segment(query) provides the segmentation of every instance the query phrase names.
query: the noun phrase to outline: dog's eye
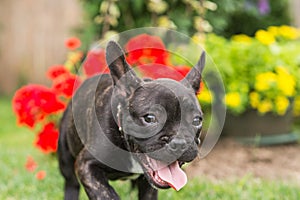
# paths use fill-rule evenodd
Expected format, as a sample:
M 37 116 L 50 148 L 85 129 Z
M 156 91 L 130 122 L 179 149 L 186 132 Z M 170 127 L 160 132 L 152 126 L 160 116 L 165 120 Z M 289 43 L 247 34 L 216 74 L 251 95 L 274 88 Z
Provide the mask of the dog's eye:
M 145 123 L 152 124 L 157 122 L 157 120 L 155 116 L 156 115 L 150 114 L 148 114 L 143 117 L 143 118 L 145 122 Z
M 202 117 L 198 116 L 194 118 L 192 124 L 193 126 L 200 127 L 202 124 Z

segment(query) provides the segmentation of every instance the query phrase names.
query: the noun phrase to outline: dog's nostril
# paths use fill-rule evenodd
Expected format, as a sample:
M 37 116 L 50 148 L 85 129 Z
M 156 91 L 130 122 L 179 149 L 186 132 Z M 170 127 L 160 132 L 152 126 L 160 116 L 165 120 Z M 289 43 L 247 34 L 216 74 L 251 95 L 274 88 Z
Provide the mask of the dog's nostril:
M 170 149 L 173 151 L 183 151 L 187 148 L 187 144 L 185 140 L 180 138 L 174 138 L 174 140 L 173 138 L 169 144 Z

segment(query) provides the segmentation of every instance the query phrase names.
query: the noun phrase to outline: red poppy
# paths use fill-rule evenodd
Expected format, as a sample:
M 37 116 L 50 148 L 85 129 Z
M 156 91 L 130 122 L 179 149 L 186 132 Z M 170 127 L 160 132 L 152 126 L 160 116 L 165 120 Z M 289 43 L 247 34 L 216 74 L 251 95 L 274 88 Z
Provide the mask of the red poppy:
M 36 178 L 37 180 L 41 180 L 45 179 L 46 175 L 46 171 L 42 170 L 38 171 L 36 174 Z
M 174 69 L 184 77 L 187 75 L 191 68 L 187 66 L 175 66 Z
M 53 85 L 52 87 L 56 94 L 63 95 L 68 98 L 72 97 L 73 94 L 79 86 L 81 82 L 80 78 L 77 76 L 73 74 L 69 73 L 65 73 L 57 78 L 53 81 Z
M 38 165 L 37 164 L 33 158 L 34 157 L 28 156 L 25 164 L 25 167 L 28 172 L 32 172 L 36 170 L 34 169 L 36 169 Z
M 198 93 L 199 93 L 206 87 L 203 81 L 200 82 L 200 87 Z
M 53 80 L 60 76 L 61 75 L 68 73 L 70 72 L 65 68 L 65 66 L 63 65 L 53 65 L 55 66 L 51 66 L 47 72 L 47 74 L 46 74 L 49 79 Z
M 74 50 L 80 47 L 81 45 L 81 41 L 76 37 L 70 37 L 72 38 L 67 38 L 69 39 L 65 40 L 65 45 L 68 49 L 73 50 Z
M 137 66 L 138 73 L 141 73 L 143 77 L 146 77 L 154 79 L 161 78 L 168 78 L 179 81 L 183 79 L 184 77 L 182 73 L 177 71 L 177 69 L 176 68 L 154 63 L 155 64 L 148 64 Z
M 87 56 L 83 64 L 85 74 L 89 77 L 90 77 L 97 74 L 104 73 L 109 73 L 109 69 L 106 63 L 105 55 L 105 51 L 104 50 L 99 48 L 100 49 L 94 49 L 88 52 Z
M 35 145 L 45 153 L 49 153 L 56 152 L 57 150 L 57 145 L 59 133 L 54 123 L 50 122 L 43 127 L 43 130 L 39 133 L 38 133 Z
M 50 89 L 44 86 L 40 85 L 30 84 L 19 89 L 15 94 L 13 98 L 12 103 L 13 109 L 17 116 L 18 123 L 27 125 L 30 127 L 34 127 L 35 123 L 45 118 L 47 115 L 63 110 L 65 106 L 61 101 L 57 99 L 56 94 Z
M 162 41 L 159 37 L 145 34 L 141 34 L 133 38 L 131 38 L 125 46 L 125 48 L 128 53 L 127 60 L 129 64 L 134 65 L 138 65 L 154 63 L 158 64 L 167 65 L 169 64 L 169 55 Z

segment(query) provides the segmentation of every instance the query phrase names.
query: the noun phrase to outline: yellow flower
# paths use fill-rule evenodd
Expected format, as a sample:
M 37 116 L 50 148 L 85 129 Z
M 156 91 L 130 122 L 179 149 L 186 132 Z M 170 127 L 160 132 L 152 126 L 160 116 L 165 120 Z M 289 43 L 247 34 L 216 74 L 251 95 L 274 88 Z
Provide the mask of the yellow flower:
M 289 106 L 289 101 L 286 97 L 282 96 L 278 96 L 277 98 L 276 96 L 275 103 L 277 114 L 282 115 L 284 115 L 286 112 Z
M 280 35 L 279 34 L 279 27 L 277 26 L 271 26 L 269 27 L 268 27 L 267 31 L 273 35 L 276 36 Z
M 71 71 L 74 70 L 74 63 L 69 60 L 68 60 L 64 63 L 64 67 L 65 66 L 67 70 Z
M 275 43 L 276 40 L 275 39 L 274 35 L 271 33 L 264 30 L 258 30 L 255 34 L 255 38 L 263 44 L 268 45 Z
M 271 72 L 266 72 L 264 73 L 263 73 L 256 75 L 255 88 L 258 91 L 264 91 L 268 90 L 272 86 L 277 83 L 276 74 Z
M 162 16 L 158 18 L 158 22 L 157 22 L 159 27 L 163 27 L 171 29 L 175 29 L 177 28 L 173 21 L 168 18 L 168 16 Z
M 237 92 L 233 92 L 226 94 L 225 100 L 226 106 L 233 108 L 238 108 L 241 104 L 242 100 L 241 102 L 241 97 L 239 93 Z
M 278 30 L 280 36 L 285 37 L 283 38 L 294 40 L 300 37 L 300 33 L 299 29 L 297 29 L 294 27 L 289 26 L 285 25 L 281 26 L 280 26 Z
M 211 94 L 208 90 L 204 90 L 200 92 L 197 96 L 200 102 L 210 104 L 212 102 L 212 98 Z
M 197 32 L 199 33 L 195 33 L 192 37 L 193 42 L 201 44 L 204 44 L 205 40 L 205 35 L 201 33 Z
M 257 109 L 260 113 L 264 114 L 268 112 L 272 111 L 273 106 L 271 101 L 267 100 L 262 101 L 258 106 Z
M 300 96 L 297 96 L 294 101 L 294 111 L 293 111 L 295 116 L 300 116 Z
M 78 63 L 80 60 L 81 62 L 82 56 L 83 58 L 83 53 L 79 51 L 73 51 L 75 52 L 70 52 L 68 53 L 66 63 L 65 61 L 64 65 L 67 69 L 71 71 L 74 70 L 74 65 Z
M 295 77 L 290 74 L 289 73 L 284 67 L 278 66 L 276 69 L 277 74 L 278 74 L 277 78 L 277 82 L 279 90 L 285 95 L 290 97 L 294 95 L 296 91 L 296 81 Z
M 252 38 L 244 34 L 239 34 L 234 36 L 233 35 L 232 40 L 239 42 L 246 43 L 251 43 L 252 42 Z
M 250 103 L 252 107 L 253 108 L 257 108 L 260 102 L 260 97 L 258 93 L 256 92 L 251 92 L 249 98 L 250 96 Z
M 76 63 L 80 61 L 83 55 L 83 53 L 81 52 L 69 52 L 68 55 L 68 61 L 69 61 L 75 64 Z

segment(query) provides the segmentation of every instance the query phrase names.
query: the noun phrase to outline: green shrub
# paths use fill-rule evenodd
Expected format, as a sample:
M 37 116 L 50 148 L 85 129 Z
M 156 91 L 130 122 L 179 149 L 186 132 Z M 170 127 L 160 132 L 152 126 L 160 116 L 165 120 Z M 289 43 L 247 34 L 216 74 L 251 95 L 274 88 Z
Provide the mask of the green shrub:
M 255 32 L 260 29 L 265 29 L 270 26 L 278 26 L 284 24 L 290 25 L 291 21 L 289 10 L 289 0 L 268 0 L 269 4 L 269 11 L 265 10 L 265 14 L 260 12 L 258 4 L 260 0 L 210 0 L 215 3 L 219 6 L 217 10 L 213 12 L 208 11 L 206 17 L 206 18 L 210 23 L 213 27 L 216 34 L 224 36 L 228 38 L 232 36 L 232 35 L 244 33 L 250 36 L 254 36 Z

